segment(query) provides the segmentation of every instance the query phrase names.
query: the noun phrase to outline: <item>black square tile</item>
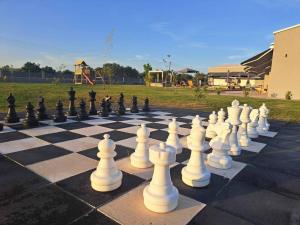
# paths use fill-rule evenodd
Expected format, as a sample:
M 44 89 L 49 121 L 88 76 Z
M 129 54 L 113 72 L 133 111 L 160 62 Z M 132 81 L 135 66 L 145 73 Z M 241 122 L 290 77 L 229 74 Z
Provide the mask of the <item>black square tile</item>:
M 25 126 L 21 123 L 13 125 L 9 125 L 10 128 L 17 130 L 23 130 L 35 128 L 39 127 L 48 126 L 48 124 L 39 123 L 39 125 L 31 128 L 23 127 Z
M 24 193 L 21 195 L 19 195 L 12 199 L 0 202 L 0 224 L 13 225 L 25 224 L 36 225 L 49 224 L 53 225 L 57 225 L 68 224 L 73 221 L 77 218 L 84 215 L 89 212 L 92 208 L 86 204 L 58 188 L 56 185 L 52 184 L 34 191 Z
M 114 116 L 106 118 L 104 119 L 109 120 L 119 122 L 119 121 L 132 120 L 132 118 L 129 118 L 125 116 L 121 116 L 115 115 L 117 116 Z
M 113 122 L 115 123 L 103 124 L 100 126 L 106 127 L 112 129 L 120 129 L 130 127 L 135 125 L 133 125 L 120 122 Z
M 127 157 L 129 157 L 134 151 L 134 149 L 119 145 L 116 145 L 116 146 L 115 150 L 117 154 L 114 158 L 116 160 L 121 159 Z M 99 151 L 97 147 L 96 147 L 94 148 L 93 148 L 79 152 L 78 153 L 93 159 L 98 160 L 100 159 L 97 156 L 97 154 Z
M 14 132 L 1 133 L 0 136 L 0 143 L 11 141 L 32 137 L 17 131 L 12 131 Z
M 110 139 L 111 139 L 116 142 L 117 141 L 130 138 L 136 136 L 135 134 L 129 133 L 118 131 L 112 130 L 114 131 L 112 131 L 105 133 L 94 135 L 90 137 L 93 137 L 99 139 L 103 139 L 103 135 L 105 134 L 109 134 L 110 135 Z
M 208 186 L 200 188 L 193 187 L 187 186 L 182 180 L 181 171 L 184 166 L 185 165 L 180 164 L 172 168 L 171 168 L 171 175 L 173 183 L 178 189 L 179 192 L 184 195 L 201 202 L 207 204 L 211 202 L 215 199 L 216 196 L 221 190 L 229 181 L 229 179 L 213 174 L 211 174 L 210 184 Z
M 145 125 L 148 126 L 146 127 L 157 129 L 163 129 L 168 128 L 168 125 L 164 124 L 156 123 L 150 123 Z
M 155 130 L 157 131 L 152 131 L 150 134 L 150 138 L 151 138 L 162 141 L 166 141 L 168 137 L 168 135 L 169 135 L 167 131 L 159 130 Z
M 83 128 L 92 126 L 92 125 L 80 122 L 71 122 L 73 123 L 68 123 L 57 125 L 55 126 L 61 128 L 62 128 L 66 130 L 70 130 Z
M 190 158 L 191 150 L 187 149 L 188 148 L 183 148 L 182 151 L 182 153 L 176 155 L 176 162 L 182 163 L 183 162 L 189 159 Z
M 220 224 L 227 225 L 255 225 L 255 224 L 245 220 L 241 218 L 228 213 L 222 210 L 213 207 L 208 205 L 195 216 L 188 224 L 189 225 L 222 225 Z
M 57 185 L 61 187 L 65 190 L 71 193 L 90 204 L 95 207 L 98 207 L 108 202 L 129 191 L 137 186 L 143 182 L 144 180 L 136 176 L 123 172 L 123 176 L 122 185 L 117 189 L 113 191 L 107 192 L 99 192 L 92 189 L 91 185 L 90 176 L 94 170 L 91 170 L 80 174 L 64 180 L 57 183 Z
M 192 124 L 191 123 L 188 123 L 180 125 L 180 127 L 185 128 L 191 129 L 192 128 Z
M 52 145 L 47 145 L 42 147 L 34 148 L 29 150 L 21 151 L 13 153 L 8 154 L 7 156 L 19 163 L 23 165 L 27 165 L 54 158 L 62 156 L 68 154 L 72 153 L 72 152 L 56 146 Z
M 93 210 L 92 212 L 88 214 L 83 216 L 79 219 L 72 223 L 70 224 L 73 225 L 117 225 L 118 223 L 108 217 L 96 210 Z
M 0 175 L 1 179 L 0 180 L 0 202 L 10 199 L 15 196 L 27 191 L 36 189 L 36 188 L 44 185 L 49 184 L 49 182 L 27 169 L 8 159 L 1 155 L 0 156 Z M 0 224 L 4 224 L 1 221 Z
M 154 118 L 150 117 L 149 118 L 147 117 L 148 118 L 143 118 L 142 120 L 154 123 L 155 122 L 163 121 L 163 119 Z
M 190 119 L 182 118 L 178 117 L 180 118 L 176 118 L 176 121 L 179 122 L 187 123 L 191 123 L 193 121 Z
M 300 202 L 287 197 L 267 190 L 253 185 L 250 185 L 246 183 L 233 180 L 222 191 L 217 197 L 213 204 L 216 207 L 230 213 L 243 218 L 256 224 L 273 225 L 292 224 L 291 221 L 296 220 L 296 222 L 300 215 Z
M 242 162 L 245 163 L 249 163 L 253 160 L 254 160 L 258 153 L 248 151 L 244 150 L 242 150 L 241 154 L 237 156 L 231 156 L 234 161 Z
M 51 143 L 56 143 L 65 141 L 72 140 L 80 138 L 85 137 L 85 136 L 75 133 L 68 131 L 62 131 L 64 132 L 60 132 L 49 134 L 38 136 L 36 137 L 38 138 Z

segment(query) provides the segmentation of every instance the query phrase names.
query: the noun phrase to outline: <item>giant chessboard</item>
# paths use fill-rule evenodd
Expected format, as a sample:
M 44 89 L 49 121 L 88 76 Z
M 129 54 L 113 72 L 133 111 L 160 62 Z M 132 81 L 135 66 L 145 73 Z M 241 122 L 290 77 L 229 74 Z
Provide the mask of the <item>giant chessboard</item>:
M 258 224 L 288 224 L 299 215 L 300 209 L 299 203 L 300 195 L 300 163 L 299 136 L 297 144 L 293 145 L 289 139 L 291 135 L 282 123 L 271 122 L 271 131 L 265 135 L 253 140 L 251 147 L 243 149 L 240 156 L 233 157 L 233 168 L 226 170 L 222 170 L 208 167 L 212 174 L 210 184 L 203 188 L 193 188 L 184 184 L 181 179 L 181 170 L 189 158 L 191 152 L 186 147 L 186 136 L 189 134 L 193 117 L 198 112 L 183 113 L 160 110 L 154 110 L 148 113 L 128 114 L 122 116 L 112 115 L 106 118 L 94 116 L 84 121 L 77 121 L 73 118 L 68 118 L 66 123 L 54 123 L 50 120 L 41 122 L 40 127 L 31 129 L 24 129 L 18 124 L 6 126 L 0 134 L 0 189 L 0 224 L 6 225 L 15 224 L 56 224 L 60 225 L 71 224 L 83 224 L 87 225 L 104 224 L 126 224 L 130 225 L 139 224 L 180 224 L 220 224 L 243 225 Z M 171 168 L 171 176 L 174 184 L 180 192 L 179 205 L 174 211 L 164 214 L 154 213 L 144 208 L 142 190 L 149 182 L 152 176 L 153 168 L 145 169 L 138 169 L 131 166 L 129 156 L 135 150 L 137 126 L 144 122 L 151 132 L 149 141 L 151 145 L 166 141 L 168 134 L 167 129 L 169 121 L 172 117 L 176 117 L 179 124 L 179 136 L 184 148 L 182 153 L 177 155 L 177 161 Z M 103 193 L 97 192 L 91 188 L 90 179 L 91 174 L 98 164 L 97 154 L 98 150 L 97 145 L 106 133 L 115 141 L 117 154 L 115 158 L 117 166 L 123 173 L 123 179 L 121 187 L 115 191 Z M 204 125 L 207 126 L 207 114 L 200 114 Z M 289 143 L 293 148 L 288 149 L 284 143 Z M 208 149 L 206 153 L 210 153 L 212 149 Z

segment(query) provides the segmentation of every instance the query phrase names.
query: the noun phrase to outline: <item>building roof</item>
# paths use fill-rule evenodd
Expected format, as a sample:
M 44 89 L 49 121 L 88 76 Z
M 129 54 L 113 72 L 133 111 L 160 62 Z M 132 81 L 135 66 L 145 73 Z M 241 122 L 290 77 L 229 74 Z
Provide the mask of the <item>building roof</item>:
M 177 73 L 196 73 L 199 71 L 189 68 L 183 68 L 185 69 L 178 70 Z
M 238 64 L 227 64 L 223 65 L 219 65 L 211 67 L 208 68 L 208 73 L 219 73 L 236 72 L 240 72 L 238 73 L 244 72 L 245 66 Z
M 297 25 L 292 26 L 279 30 L 273 32 L 273 34 L 277 34 L 277 33 L 281 32 L 295 28 L 300 27 L 300 24 L 295 24 Z
M 80 59 L 76 61 L 75 64 L 76 65 L 83 65 L 87 66 L 87 65 L 84 60 Z

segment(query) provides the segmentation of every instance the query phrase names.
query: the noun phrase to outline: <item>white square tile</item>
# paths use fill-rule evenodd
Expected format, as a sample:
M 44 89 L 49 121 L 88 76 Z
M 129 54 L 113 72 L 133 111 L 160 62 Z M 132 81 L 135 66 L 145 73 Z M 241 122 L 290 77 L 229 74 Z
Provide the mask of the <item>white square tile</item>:
M 18 140 L 11 141 L 0 143 L 0 153 L 5 154 L 21 151 L 39 147 L 47 145 L 51 144 L 50 143 L 34 137 L 28 137 L 30 138 L 26 138 Z
M 133 114 L 129 114 L 131 115 L 124 115 L 124 117 L 134 119 L 142 119 L 147 117 L 145 116 Z
M 151 112 L 151 114 L 160 115 L 161 116 L 166 115 L 170 115 L 171 113 L 170 112 L 160 111 L 155 111 Z
M 76 122 L 75 120 L 67 119 L 67 121 L 65 122 L 55 122 L 52 120 L 46 120 L 40 121 L 40 123 L 45 124 L 52 126 L 64 124 Z
M 172 119 L 177 117 L 166 115 L 162 115 L 160 116 L 156 116 L 152 118 L 167 120 L 172 120 Z
M 259 153 L 266 145 L 265 143 L 261 143 L 253 141 L 251 141 L 249 146 L 247 147 L 240 147 L 244 150 L 252 152 Z
M 99 125 L 113 123 L 114 121 L 101 118 L 97 118 L 99 119 L 94 119 L 90 120 L 82 121 L 81 122 L 92 125 Z
M 121 140 L 116 142 L 116 144 L 120 145 L 134 149 L 135 149 L 137 144 L 136 141 L 136 137 L 132 137 L 127 139 Z M 159 144 L 161 141 L 155 139 L 149 138 L 149 146 L 157 144 Z
M 6 133 L 15 131 L 15 130 L 7 126 L 3 126 L 3 130 L 1 132 L 0 130 L 0 135 L 2 133 Z
M 186 128 L 179 127 L 178 130 L 177 134 L 181 135 L 186 136 L 190 134 L 190 129 Z M 168 132 L 168 128 L 164 128 L 166 129 L 161 129 Z
M 84 138 L 80 138 L 72 140 L 56 143 L 53 145 L 60 147 L 74 152 L 78 152 L 84 150 L 97 147 L 99 142 L 99 140 L 95 138 L 89 137 L 82 137 Z
M 131 120 L 126 120 L 121 122 L 124 123 L 134 125 L 138 125 L 138 126 L 142 124 L 147 124 L 152 122 L 137 119 L 133 119 Z
M 179 195 L 178 205 L 176 209 L 168 213 L 156 213 L 149 210 L 144 206 L 143 193 L 144 188 L 148 184 L 142 184 L 129 192 L 100 207 L 98 210 L 108 216 L 117 220 L 120 224 L 129 225 L 151 224 L 156 225 L 181 225 L 186 224 L 198 213 L 203 209 L 206 205 L 193 199 L 187 197 L 183 195 Z
M 196 117 L 194 116 L 189 115 L 187 116 L 181 117 L 181 118 L 185 119 L 189 119 L 192 120 Z M 201 120 L 205 120 L 208 118 L 204 117 L 200 117 Z
M 22 130 L 19 131 L 27 135 L 32 136 L 38 136 L 48 134 L 60 132 L 64 131 L 66 130 L 58 127 L 52 126 L 46 126 L 42 127 L 34 128 L 30 129 Z
M 133 126 L 129 127 L 120 129 L 117 130 L 122 132 L 136 134 L 138 129 L 141 127 L 139 126 Z M 147 128 L 151 131 L 150 132 L 157 130 L 158 129 L 150 128 L 149 127 Z
M 172 120 L 166 120 L 162 121 L 154 122 L 156 123 L 168 125 L 171 121 Z M 179 126 L 184 124 L 186 123 L 182 122 L 177 121 L 177 122 Z
M 108 128 L 100 126 L 90 126 L 92 127 L 88 127 L 77 129 L 71 130 L 71 132 L 87 136 L 90 136 L 98 134 L 105 133 L 112 131 L 113 129 Z
M 276 136 L 278 132 L 268 131 L 264 133 L 259 133 L 260 136 L 272 137 L 272 138 Z
M 56 182 L 87 171 L 97 167 L 98 162 L 95 160 L 85 156 L 75 153 L 74 153 L 52 159 L 33 164 L 27 166 L 29 169 L 43 177 L 52 182 Z

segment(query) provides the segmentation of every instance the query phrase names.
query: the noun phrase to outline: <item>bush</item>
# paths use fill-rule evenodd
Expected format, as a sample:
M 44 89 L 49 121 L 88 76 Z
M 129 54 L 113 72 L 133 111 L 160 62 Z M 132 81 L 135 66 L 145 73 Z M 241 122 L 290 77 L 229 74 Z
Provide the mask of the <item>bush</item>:
M 216 92 L 218 96 L 219 95 L 222 93 L 222 89 L 223 88 L 220 87 L 216 88 Z
M 198 86 L 195 90 L 195 96 L 197 100 L 198 98 L 198 100 L 202 98 L 205 98 L 207 94 L 207 86 L 200 87 Z
M 292 98 L 292 92 L 291 91 L 287 91 L 286 95 L 285 96 L 286 101 L 287 100 L 291 100 Z

